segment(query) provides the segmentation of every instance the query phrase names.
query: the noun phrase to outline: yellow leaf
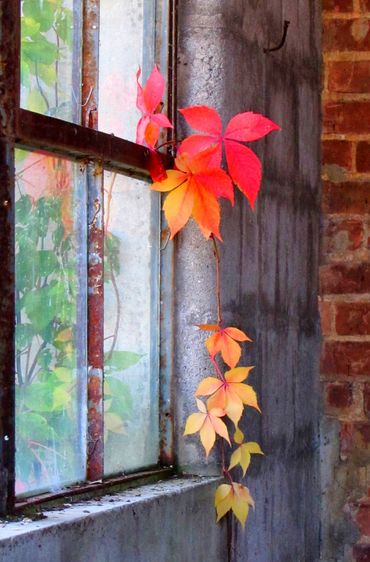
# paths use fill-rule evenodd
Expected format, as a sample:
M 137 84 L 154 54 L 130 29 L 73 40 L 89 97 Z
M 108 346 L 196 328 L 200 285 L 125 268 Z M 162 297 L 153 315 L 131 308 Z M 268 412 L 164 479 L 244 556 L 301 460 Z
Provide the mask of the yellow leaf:
M 242 431 L 237 427 L 235 432 L 234 435 L 234 441 L 238 444 L 239 444 L 243 443 L 244 439 L 244 435 Z
M 201 429 L 200 430 L 200 437 L 201 441 L 206 453 L 207 458 L 215 442 L 216 434 L 213 426 L 208 416 L 207 416 Z
M 233 494 L 231 486 L 226 484 L 221 484 L 217 489 L 215 495 L 215 506 L 217 514 L 217 522 L 231 509 L 233 497 Z
M 226 372 L 225 375 L 226 380 L 230 383 L 240 383 L 244 381 L 248 376 L 250 372 L 253 368 L 253 366 L 249 366 L 247 367 L 240 367 L 234 368 Z
M 188 435 L 193 434 L 199 431 L 200 431 L 201 428 L 204 422 L 206 415 L 207 414 L 202 413 L 198 412 L 200 413 L 194 413 L 190 415 L 187 419 L 184 432 L 184 435 Z
M 246 449 L 247 448 L 250 453 L 255 454 L 264 454 L 262 450 L 261 449 L 259 444 L 255 442 L 248 442 L 246 443 L 245 444 Z
M 230 460 L 229 470 L 230 470 L 239 464 L 240 464 L 241 460 L 241 447 L 238 447 L 232 454 Z

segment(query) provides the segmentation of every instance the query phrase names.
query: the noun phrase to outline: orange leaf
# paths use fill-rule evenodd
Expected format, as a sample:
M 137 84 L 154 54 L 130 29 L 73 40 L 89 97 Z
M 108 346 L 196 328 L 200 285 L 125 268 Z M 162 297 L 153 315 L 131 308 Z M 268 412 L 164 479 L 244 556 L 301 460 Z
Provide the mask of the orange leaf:
M 189 183 L 187 180 L 185 183 L 171 192 L 167 197 L 163 206 L 163 208 L 171 233 L 171 240 L 176 234 L 187 222 L 190 218 L 194 202 L 194 193 L 189 187 Z
M 208 409 L 219 408 L 224 409 L 227 415 L 234 423 L 236 428 L 243 412 L 245 404 L 260 411 L 257 399 L 256 393 L 251 386 L 242 383 L 247 377 L 252 367 L 240 367 L 231 370 L 225 373 L 225 380 L 222 381 L 213 377 L 208 377 L 201 382 L 196 392 L 196 396 L 210 396 L 207 402 Z
M 233 327 L 223 328 L 219 328 L 218 332 L 207 339 L 206 344 L 209 353 L 213 357 L 220 352 L 225 363 L 232 368 L 236 366 L 241 356 L 241 349 L 237 341 L 251 341 L 249 337 L 245 333 L 238 329 Z
M 218 331 L 219 329 L 219 328 L 218 324 L 199 324 L 201 325 L 197 325 L 197 326 L 200 330 L 207 331 Z
M 190 415 L 187 420 L 185 428 L 184 435 L 189 435 L 199 431 L 200 435 L 200 439 L 206 453 L 207 458 L 215 442 L 216 434 L 225 439 L 230 445 L 230 441 L 226 425 L 220 418 L 226 414 L 223 409 L 207 409 L 204 403 L 197 399 L 197 403 L 199 412 Z

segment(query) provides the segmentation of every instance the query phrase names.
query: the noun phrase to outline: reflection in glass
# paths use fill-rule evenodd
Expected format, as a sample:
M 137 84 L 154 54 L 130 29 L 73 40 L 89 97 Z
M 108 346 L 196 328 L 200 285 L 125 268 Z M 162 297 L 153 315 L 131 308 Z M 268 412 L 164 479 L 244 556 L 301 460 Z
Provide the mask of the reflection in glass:
M 84 174 L 71 162 L 48 154 L 16 150 L 16 195 L 15 212 L 16 234 L 16 478 L 16 489 L 18 494 L 47 490 L 53 490 L 85 478 L 86 388 L 86 345 L 85 341 L 86 319 L 86 218 Z
M 151 193 L 147 183 L 106 171 L 104 178 L 106 200 L 105 205 L 105 312 L 104 316 L 105 330 L 105 474 L 127 472 L 157 464 L 158 459 L 158 337 L 159 225 L 160 211 L 158 194 Z
M 136 139 L 136 125 L 141 115 L 136 108 L 136 74 L 140 66 L 143 71 L 142 79 L 146 79 L 153 65 L 153 57 L 156 15 L 155 8 L 156 0 L 100 0 L 100 39 L 99 62 L 99 130 L 133 141 Z
M 78 123 L 80 118 L 80 49 L 81 1 L 69 0 L 21 0 L 21 107 L 39 113 Z

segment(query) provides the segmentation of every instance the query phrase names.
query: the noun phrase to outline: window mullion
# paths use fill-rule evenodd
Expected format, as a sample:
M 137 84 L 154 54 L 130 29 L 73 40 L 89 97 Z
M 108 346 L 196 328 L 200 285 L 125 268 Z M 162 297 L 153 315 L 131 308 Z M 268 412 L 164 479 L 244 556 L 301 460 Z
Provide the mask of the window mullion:
M 104 203 L 102 167 L 95 163 L 89 163 L 87 167 L 88 209 L 88 423 L 87 480 L 92 481 L 101 480 L 104 473 L 104 276 L 104 234 L 103 213 Z M 98 94 L 99 21 L 99 0 L 84 0 L 83 5 L 82 83 L 81 88 L 82 108 L 81 115 L 82 125 L 90 129 L 97 130 L 98 126 L 97 112 Z
M 0 14 L 0 105 L 1 109 L 0 132 L 0 218 L 1 229 L 0 260 L 2 268 L 2 274 L 0 308 L 0 467 L 0 515 L 13 510 L 14 502 L 15 468 L 15 349 L 14 341 L 15 327 L 15 236 L 14 213 L 14 134 L 19 102 L 19 63 L 20 9 L 19 2 L 4 2 Z

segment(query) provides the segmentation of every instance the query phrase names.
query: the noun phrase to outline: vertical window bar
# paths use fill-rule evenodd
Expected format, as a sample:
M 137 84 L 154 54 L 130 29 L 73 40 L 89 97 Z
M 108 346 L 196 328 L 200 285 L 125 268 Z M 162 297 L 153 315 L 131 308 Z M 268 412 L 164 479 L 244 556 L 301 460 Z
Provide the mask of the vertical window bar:
M 87 480 L 92 481 L 102 480 L 104 470 L 103 451 L 104 453 L 103 403 L 104 337 L 104 302 L 103 298 L 104 280 L 104 242 L 103 209 L 104 204 L 103 189 L 103 171 L 93 164 L 88 164 L 87 169 L 88 197 L 88 309 L 88 441 Z M 83 14 L 82 117 L 82 125 L 97 130 L 98 126 L 98 76 L 99 36 L 99 0 L 84 0 Z
M 15 469 L 15 347 L 14 343 L 15 321 L 15 293 L 14 270 L 15 266 L 14 195 L 14 143 L 15 125 L 19 103 L 19 62 L 20 40 L 20 1 L 2 2 L 0 8 L 0 177 L 0 220 L 1 226 L 0 261 L 2 268 L 0 311 L 0 516 L 13 510 L 14 503 Z
M 174 465 L 174 391 L 173 387 L 174 363 L 173 323 L 174 317 L 175 249 L 175 241 L 169 241 L 169 232 L 162 216 L 161 233 L 161 245 L 160 268 L 161 273 L 160 292 L 161 312 L 160 321 L 160 463 L 165 466 Z M 176 65 L 177 31 L 176 12 L 177 0 L 164 0 L 158 4 L 163 9 L 158 11 L 156 51 L 162 68 L 167 70 L 167 115 L 175 126 L 176 120 L 175 106 L 176 100 L 176 77 L 175 73 Z M 173 140 L 176 134 L 174 129 L 169 129 L 167 133 L 167 141 Z M 170 144 L 169 152 L 173 151 Z

